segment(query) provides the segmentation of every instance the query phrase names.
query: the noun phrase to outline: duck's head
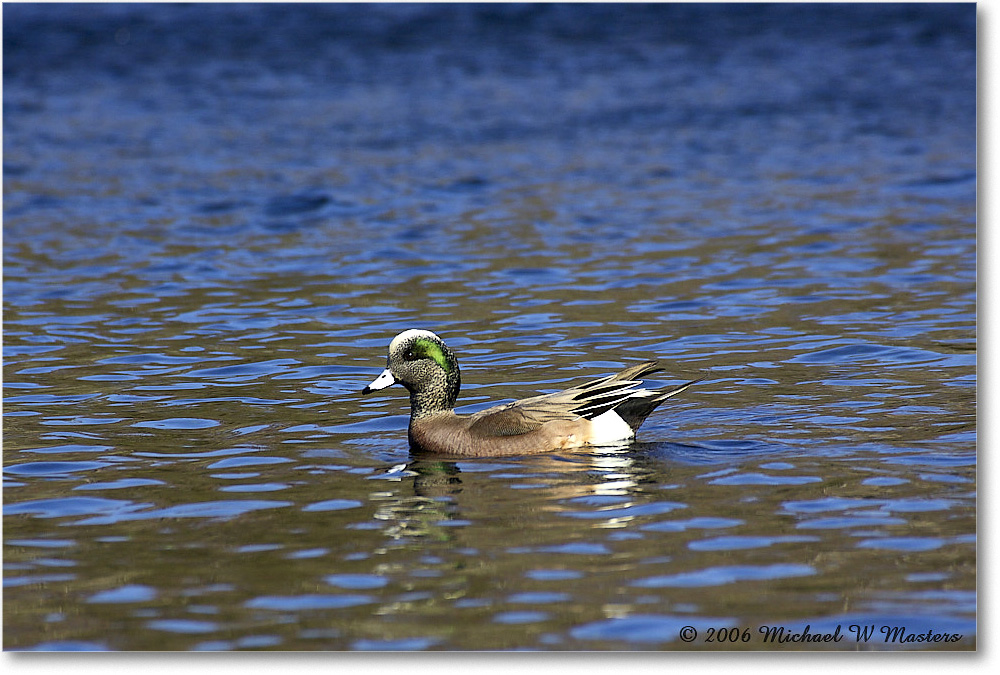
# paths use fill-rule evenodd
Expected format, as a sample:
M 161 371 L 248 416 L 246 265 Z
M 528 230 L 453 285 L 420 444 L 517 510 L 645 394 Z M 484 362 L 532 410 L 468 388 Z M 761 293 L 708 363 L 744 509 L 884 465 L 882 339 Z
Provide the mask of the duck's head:
M 390 342 L 386 369 L 370 384 L 361 392 L 365 394 L 399 383 L 410 392 L 412 416 L 454 408 L 460 388 L 461 380 L 457 359 L 441 338 L 432 332 L 418 329 L 410 329 L 399 334 Z

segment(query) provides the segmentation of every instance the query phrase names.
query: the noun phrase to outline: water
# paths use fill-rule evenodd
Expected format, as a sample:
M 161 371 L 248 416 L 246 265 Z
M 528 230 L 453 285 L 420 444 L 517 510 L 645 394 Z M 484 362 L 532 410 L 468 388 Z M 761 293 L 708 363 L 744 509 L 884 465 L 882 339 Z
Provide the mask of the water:
M 206 650 L 729 649 L 970 649 L 976 646 L 976 434 L 975 7 L 962 6 L 98 6 L 4 5 L 4 647 L 8 649 Z M 464 378 L 461 413 L 594 378 L 651 357 L 667 364 L 660 384 L 707 378 L 654 413 L 631 447 L 498 460 L 449 460 L 411 456 L 406 443 L 407 400 L 398 387 L 362 399 L 358 391 L 384 368 L 385 348 L 394 334 L 411 327 L 434 329 L 458 352 Z M 846 634 L 836 644 L 766 643 L 762 628 L 800 632 Z M 903 643 L 880 630 L 959 636 L 955 642 Z M 868 640 L 849 630 L 874 625 Z

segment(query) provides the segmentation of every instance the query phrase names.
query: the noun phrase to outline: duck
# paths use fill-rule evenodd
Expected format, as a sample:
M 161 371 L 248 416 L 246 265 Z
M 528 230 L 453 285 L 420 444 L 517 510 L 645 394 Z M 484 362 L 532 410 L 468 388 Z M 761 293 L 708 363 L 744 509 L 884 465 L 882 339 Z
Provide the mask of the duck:
M 641 387 L 643 377 L 664 370 L 655 360 L 638 363 L 615 374 L 560 391 L 497 405 L 469 415 L 459 415 L 454 410 L 461 386 L 460 368 L 455 354 L 438 335 L 428 330 L 408 329 L 395 336 L 389 344 L 386 368 L 362 392 L 363 396 L 399 383 L 408 390 L 411 410 L 408 433 L 411 451 L 449 456 L 490 457 L 538 454 L 594 446 L 627 444 L 634 439 L 637 430 L 657 406 L 702 380 L 697 379 L 668 390 L 652 390 Z

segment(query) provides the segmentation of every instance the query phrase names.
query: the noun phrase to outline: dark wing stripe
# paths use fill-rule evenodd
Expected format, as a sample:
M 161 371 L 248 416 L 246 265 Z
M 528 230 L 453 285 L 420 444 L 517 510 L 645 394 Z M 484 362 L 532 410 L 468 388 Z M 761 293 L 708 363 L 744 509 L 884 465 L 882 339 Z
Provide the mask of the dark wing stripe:
M 607 411 L 615 408 L 626 400 L 635 396 L 637 392 L 636 386 L 640 383 L 634 382 L 628 382 L 626 386 L 619 387 L 604 394 L 599 396 L 595 396 L 586 401 L 584 405 L 574 408 L 574 412 L 586 418 L 591 419 Z
M 614 381 L 614 382 L 600 385 L 602 386 L 592 388 L 588 386 L 584 387 L 580 392 L 573 397 L 573 400 L 579 400 L 584 401 L 611 395 L 617 395 L 624 391 L 633 389 L 641 385 L 641 382 L 633 381 Z

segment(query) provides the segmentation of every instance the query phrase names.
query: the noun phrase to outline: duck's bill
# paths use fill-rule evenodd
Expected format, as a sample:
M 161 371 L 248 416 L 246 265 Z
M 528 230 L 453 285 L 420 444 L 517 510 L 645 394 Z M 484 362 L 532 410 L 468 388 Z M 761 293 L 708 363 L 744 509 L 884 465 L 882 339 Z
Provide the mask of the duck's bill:
M 386 388 L 396 383 L 396 380 L 388 368 L 387 368 L 371 383 L 362 390 L 362 394 L 367 394 L 373 391 Z

